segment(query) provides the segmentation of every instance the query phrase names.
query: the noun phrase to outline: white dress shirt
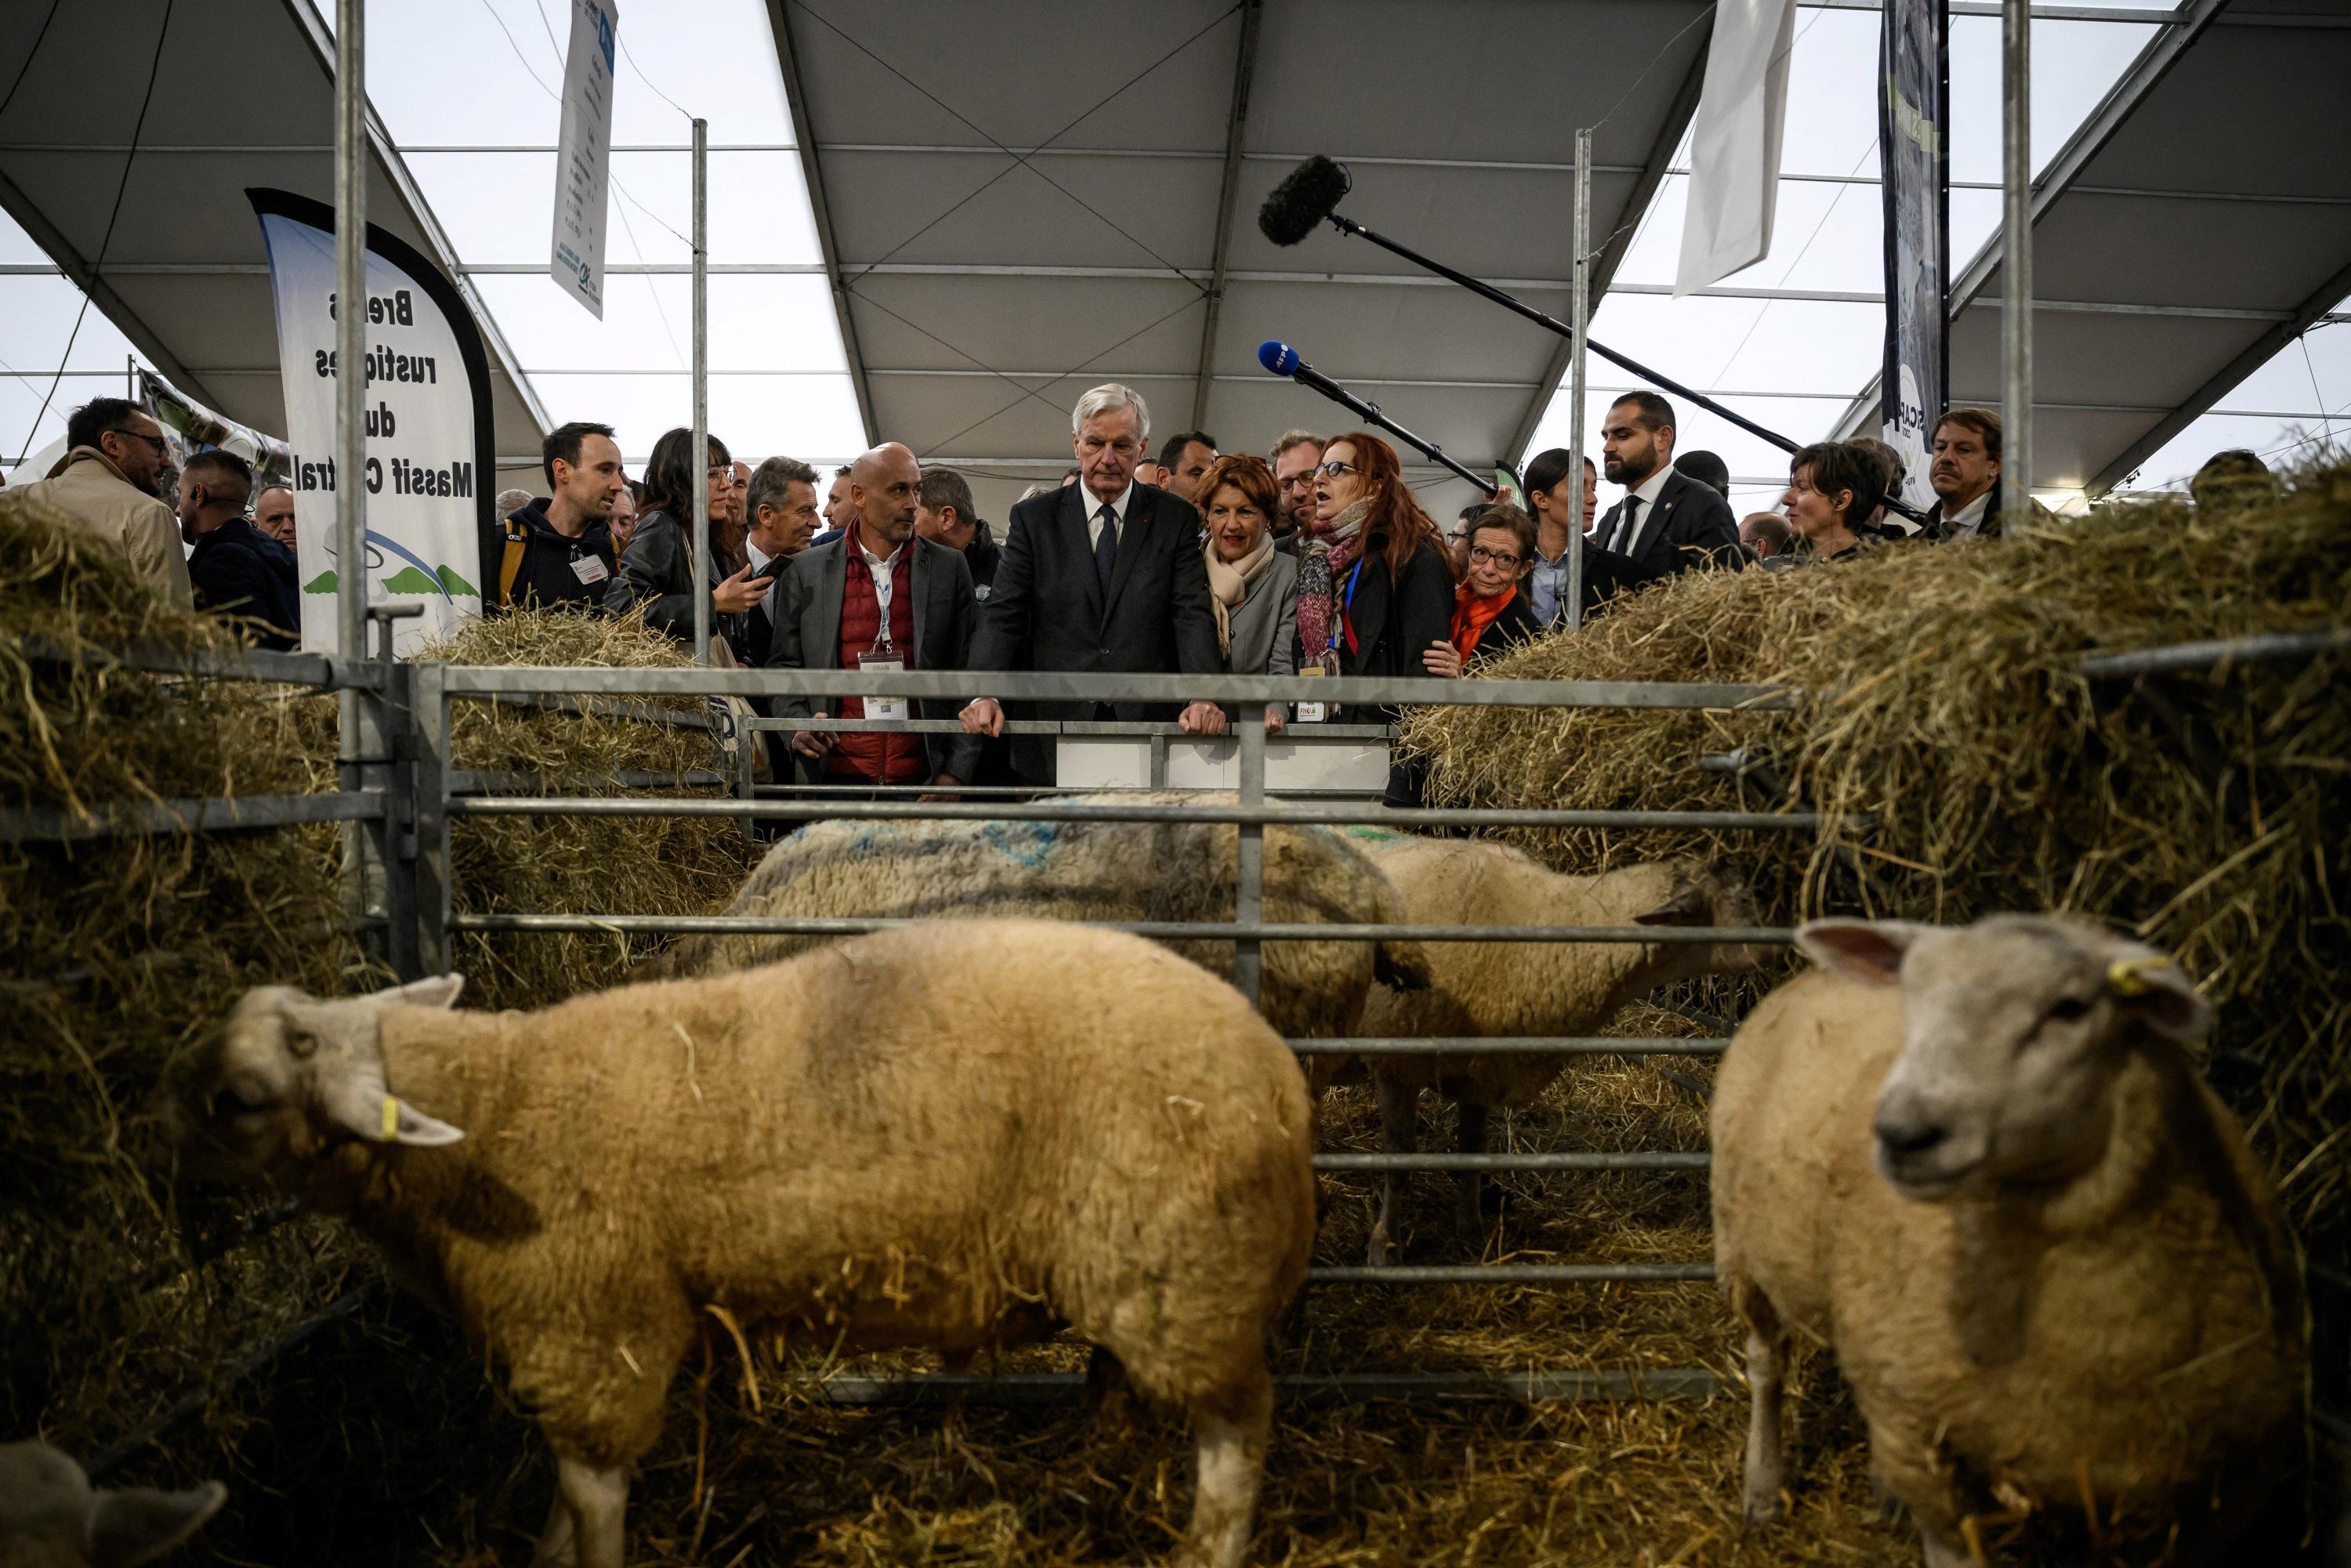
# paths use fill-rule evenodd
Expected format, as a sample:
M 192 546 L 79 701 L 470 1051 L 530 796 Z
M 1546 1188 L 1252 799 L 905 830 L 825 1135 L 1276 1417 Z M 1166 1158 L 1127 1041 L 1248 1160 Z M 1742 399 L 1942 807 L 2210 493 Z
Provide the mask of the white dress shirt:
M 1629 556 L 1636 553 L 1641 538 L 1647 531 L 1655 514 L 1657 500 L 1673 471 L 1669 465 L 1661 465 L 1648 478 L 1628 493 L 1630 497 L 1638 498 L 1641 505 L 1634 520 L 1632 535 L 1614 548 L 1618 553 Z
M 1087 534 L 1090 549 L 1098 549 L 1102 523 L 1101 511 L 1105 503 L 1113 508 L 1113 525 L 1122 542 L 1124 515 L 1134 494 L 1134 486 L 1131 480 L 1128 486 L 1113 502 L 1103 503 L 1089 490 L 1084 492 L 1085 501 L 1088 507 Z
M 895 563 L 907 548 L 904 541 L 885 558 L 876 556 L 865 546 L 863 533 L 861 528 L 855 535 L 859 551 L 869 569 L 879 612 L 882 641 L 887 642 L 890 612 L 894 587 L 893 577 Z
M 1947 517 L 1947 533 L 1951 538 L 1968 537 L 1980 531 L 1984 522 L 1991 498 L 1997 486 L 1989 486 L 1979 497 Z

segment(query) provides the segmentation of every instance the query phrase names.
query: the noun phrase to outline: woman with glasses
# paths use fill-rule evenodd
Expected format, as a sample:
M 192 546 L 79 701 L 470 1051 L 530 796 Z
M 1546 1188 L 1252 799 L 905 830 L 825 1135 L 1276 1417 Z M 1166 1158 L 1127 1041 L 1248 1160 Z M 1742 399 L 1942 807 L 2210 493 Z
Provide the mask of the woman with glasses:
M 1217 459 L 1203 476 L 1198 493 L 1207 528 L 1202 548 L 1225 665 L 1230 674 L 1291 675 L 1297 669 L 1297 559 L 1279 552 L 1271 531 L 1280 497 L 1271 467 L 1252 455 L 1228 455 Z M 1276 703 L 1266 709 L 1268 728 L 1282 727 L 1284 706 Z
M 1458 677 L 1473 659 L 1495 657 L 1515 643 L 1538 636 L 1542 629 L 1532 612 L 1522 586 L 1532 568 L 1537 532 L 1532 519 L 1512 504 L 1497 502 L 1479 509 L 1468 521 L 1468 570 L 1457 591 L 1448 643 L 1427 651 L 1423 659 L 1428 674 L 1446 678 Z
M 742 509 L 734 497 L 736 476 L 729 449 L 714 434 L 707 437 L 710 556 L 698 574 L 689 569 L 692 501 L 692 432 L 679 427 L 658 438 L 645 466 L 643 506 L 616 576 L 606 593 L 605 608 L 617 614 L 643 604 L 646 625 L 688 645 L 694 638 L 695 592 L 706 591 L 711 599 L 713 635 L 733 637 L 740 618 L 757 604 L 768 584 L 754 580 L 743 546 Z
M 1300 558 L 1298 621 L 1303 667 L 1343 676 L 1426 677 L 1422 654 L 1449 644 L 1456 579 L 1436 523 L 1413 497 L 1394 449 L 1377 436 L 1357 431 L 1328 443 L 1314 479 L 1314 512 Z M 1393 768 L 1386 800 L 1400 806 L 1419 804 L 1418 775 Z

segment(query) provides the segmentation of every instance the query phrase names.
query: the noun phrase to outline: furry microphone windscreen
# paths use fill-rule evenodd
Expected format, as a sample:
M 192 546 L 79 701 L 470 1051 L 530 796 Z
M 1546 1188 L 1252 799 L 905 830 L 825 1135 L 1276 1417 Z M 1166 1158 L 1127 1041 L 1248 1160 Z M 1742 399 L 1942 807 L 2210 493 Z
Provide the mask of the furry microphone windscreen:
M 1344 165 L 1318 154 L 1299 164 L 1267 197 L 1258 216 L 1261 233 L 1273 244 L 1285 246 L 1298 244 L 1332 213 L 1351 189 L 1352 179 Z

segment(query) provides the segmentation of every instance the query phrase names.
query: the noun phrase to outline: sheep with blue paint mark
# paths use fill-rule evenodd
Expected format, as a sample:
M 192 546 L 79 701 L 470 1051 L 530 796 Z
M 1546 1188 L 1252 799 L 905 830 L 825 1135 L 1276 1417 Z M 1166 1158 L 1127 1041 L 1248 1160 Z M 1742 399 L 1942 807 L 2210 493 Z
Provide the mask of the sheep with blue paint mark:
M 728 907 L 728 915 L 799 918 L 985 919 L 1016 917 L 1091 922 L 1212 922 L 1234 918 L 1238 831 L 1230 823 L 1118 821 L 862 822 L 838 820 L 812 824 L 774 845 Z M 1410 992 L 1428 984 L 1430 957 L 1419 944 L 1333 940 L 1267 942 L 1262 948 L 1261 1009 L 1285 1036 L 1329 1038 L 1353 1034 L 1374 984 Z M 1385 876 L 1343 834 L 1320 826 L 1275 824 L 1265 828 L 1261 904 L 1266 922 L 1338 925 L 1403 922 L 1404 906 Z M 725 972 L 770 961 L 837 939 L 830 936 L 725 933 L 683 942 L 671 961 L 676 973 Z M 1175 940 L 1165 945 L 1221 977 L 1232 974 L 1235 946 L 1231 941 Z M 1076 803 L 1174 803 L 1185 796 L 1130 795 L 1075 798 Z

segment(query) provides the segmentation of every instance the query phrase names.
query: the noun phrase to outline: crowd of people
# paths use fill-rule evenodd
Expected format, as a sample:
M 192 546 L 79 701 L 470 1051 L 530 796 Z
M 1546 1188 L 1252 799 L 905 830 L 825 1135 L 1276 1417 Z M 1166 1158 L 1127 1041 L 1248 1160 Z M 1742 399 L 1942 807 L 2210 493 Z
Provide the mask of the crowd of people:
M 827 475 L 788 455 L 750 463 L 706 436 L 706 550 L 695 559 L 694 437 L 683 427 L 662 434 L 633 480 L 611 425 L 575 421 L 544 438 L 545 497 L 510 489 L 496 498 L 499 540 L 486 612 L 641 612 L 649 628 L 690 646 L 705 616 L 715 662 L 773 669 L 955 669 L 1205 676 L 1244 674 L 1447 678 L 1627 592 L 1686 570 L 1793 570 L 1848 560 L 1905 538 L 1933 544 L 1999 534 L 2006 520 L 2000 416 L 1982 408 L 1953 407 L 1932 428 L 1928 510 L 1887 506 L 1905 478 L 1896 450 L 1875 439 L 1817 443 L 1794 452 L 1779 507 L 1733 520 L 1729 470 L 1712 452 L 1677 452 L 1675 410 L 1654 392 L 1627 392 L 1605 411 L 1599 465 L 1553 447 L 1527 463 L 1522 507 L 1505 497 L 1470 505 L 1443 531 L 1416 499 L 1395 448 L 1375 434 L 1283 432 L 1265 455 L 1222 452 L 1207 431 L 1183 430 L 1152 448 L 1149 407 L 1133 388 L 1112 382 L 1087 391 L 1071 411 L 1072 463 L 1057 486 L 1033 486 L 1012 508 L 1001 540 L 979 514 L 967 476 L 887 442 Z M 200 450 L 176 468 L 162 427 L 134 402 L 101 397 L 72 412 L 65 456 L 31 489 L 110 542 L 170 602 L 244 615 L 265 647 L 295 646 L 300 623 L 292 496 L 227 451 Z M 952 731 L 791 730 L 770 760 L 814 788 L 1052 784 L 1054 752 L 1039 733 L 1007 732 L 1008 715 L 1060 720 L 1174 718 L 1189 734 L 1221 735 L 1236 716 L 1211 701 L 839 702 L 796 694 L 772 699 L 772 717 L 953 719 Z M 2275 483 L 2251 452 L 2218 454 L 2190 486 L 2199 506 L 2258 498 Z M 1333 716 L 1331 705 L 1268 707 L 1269 727 Z M 1399 768 L 1389 799 L 1409 802 L 1416 791 Z M 1623 492 L 1602 514 L 1602 478 Z

